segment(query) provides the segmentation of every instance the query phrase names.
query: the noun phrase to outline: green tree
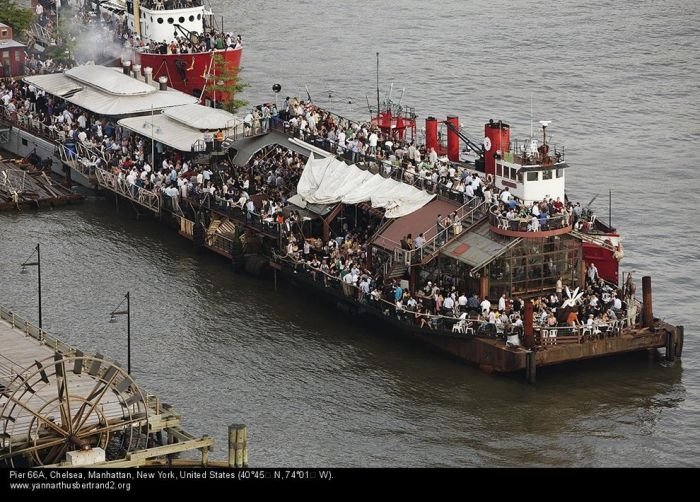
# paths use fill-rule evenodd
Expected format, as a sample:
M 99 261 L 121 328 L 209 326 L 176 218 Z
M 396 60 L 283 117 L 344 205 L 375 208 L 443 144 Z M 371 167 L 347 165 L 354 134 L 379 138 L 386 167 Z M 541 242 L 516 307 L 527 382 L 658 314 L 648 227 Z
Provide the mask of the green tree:
M 25 30 L 27 30 L 34 20 L 34 13 L 32 9 L 20 7 L 15 4 L 14 0 L 0 0 L 0 22 L 7 24 L 13 28 L 14 36 L 16 38 L 21 38 Z
M 212 81 L 209 85 L 210 94 L 214 97 L 217 104 L 223 109 L 231 113 L 235 113 L 239 109 L 247 105 L 247 101 L 235 98 L 241 92 L 250 85 L 239 80 L 239 74 L 242 69 L 229 64 L 222 55 L 218 53 L 214 53 L 213 58 L 213 73 L 210 77 Z

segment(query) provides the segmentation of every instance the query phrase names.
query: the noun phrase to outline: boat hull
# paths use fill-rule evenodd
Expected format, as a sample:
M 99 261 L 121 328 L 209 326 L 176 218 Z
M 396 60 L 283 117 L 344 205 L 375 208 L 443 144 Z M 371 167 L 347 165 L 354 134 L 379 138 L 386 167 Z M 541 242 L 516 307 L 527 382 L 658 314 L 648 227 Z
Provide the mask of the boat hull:
M 231 49 L 189 54 L 161 54 L 134 52 L 133 57 L 133 62 L 141 65 L 142 69 L 150 66 L 153 70 L 153 78 L 157 79 L 162 76 L 167 77 L 169 86 L 182 92 L 200 97 L 203 104 L 208 100 L 214 102 L 221 99 L 221 92 L 217 93 L 210 90 L 207 84 L 207 75 L 213 71 L 213 61 L 214 55 L 222 56 L 228 68 L 239 68 L 242 56 L 242 48 Z

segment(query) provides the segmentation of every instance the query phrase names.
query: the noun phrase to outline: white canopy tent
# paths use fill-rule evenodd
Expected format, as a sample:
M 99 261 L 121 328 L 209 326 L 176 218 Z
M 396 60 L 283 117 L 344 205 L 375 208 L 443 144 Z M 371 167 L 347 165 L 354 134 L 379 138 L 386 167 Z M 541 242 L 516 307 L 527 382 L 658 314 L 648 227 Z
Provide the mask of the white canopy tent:
M 297 192 L 305 202 L 316 204 L 334 204 L 339 202 L 347 204 L 356 204 L 367 201 L 375 208 L 384 208 L 386 218 L 398 218 L 409 214 L 419 209 L 432 200 L 435 196 L 407 184 L 360 169 L 354 165 L 349 165 L 333 157 L 316 160 L 311 153 L 297 185 Z

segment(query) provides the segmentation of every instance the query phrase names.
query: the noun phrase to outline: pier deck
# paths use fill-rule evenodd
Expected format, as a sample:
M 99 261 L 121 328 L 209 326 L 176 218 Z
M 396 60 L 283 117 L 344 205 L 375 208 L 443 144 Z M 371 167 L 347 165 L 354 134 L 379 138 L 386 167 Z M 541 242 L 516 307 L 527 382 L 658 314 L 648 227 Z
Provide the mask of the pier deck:
M 158 397 L 146 394 L 123 368 L 99 354 L 87 354 L 58 340 L 8 310 L 0 307 L 0 446 L 0 465 L 68 465 L 69 452 L 100 449 L 107 452 L 107 456 L 91 465 L 118 467 L 148 465 L 154 459 L 189 450 L 200 450 L 202 457 L 202 464 L 206 466 L 213 439 L 207 437 L 197 438 L 180 429 L 180 416 L 170 407 L 161 403 Z

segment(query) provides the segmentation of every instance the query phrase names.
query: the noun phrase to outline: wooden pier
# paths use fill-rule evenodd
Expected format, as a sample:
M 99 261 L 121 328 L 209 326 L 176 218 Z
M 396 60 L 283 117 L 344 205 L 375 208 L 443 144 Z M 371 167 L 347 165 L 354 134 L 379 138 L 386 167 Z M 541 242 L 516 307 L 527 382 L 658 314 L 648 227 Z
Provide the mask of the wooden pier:
M 87 354 L 62 342 L 13 313 L 0 306 L 0 466 L 55 466 L 132 467 L 169 464 L 174 454 L 196 450 L 200 452 L 200 461 L 187 464 L 205 466 L 210 465 L 208 456 L 214 440 L 206 436 L 198 438 L 181 429 L 179 415 L 157 397 L 146 393 L 122 367 L 99 354 Z

